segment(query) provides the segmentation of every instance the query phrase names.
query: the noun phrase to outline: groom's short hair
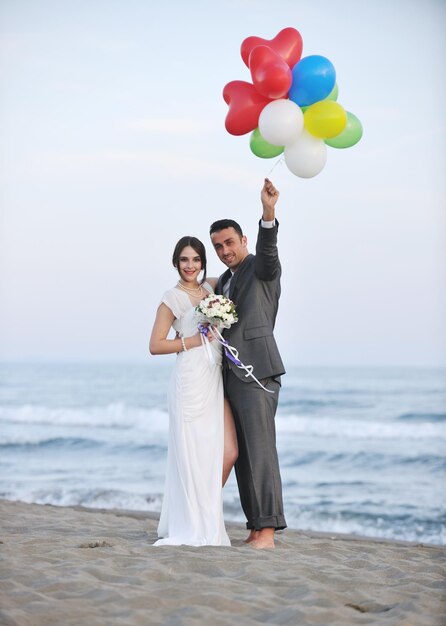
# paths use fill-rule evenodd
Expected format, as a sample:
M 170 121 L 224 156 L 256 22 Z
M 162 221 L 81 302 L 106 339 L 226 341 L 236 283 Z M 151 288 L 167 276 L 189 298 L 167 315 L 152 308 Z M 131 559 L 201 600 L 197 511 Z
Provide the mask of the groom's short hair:
M 215 232 L 217 232 L 227 228 L 233 228 L 238 233 L 240 237 L 243 237 L 243 232 L 241 226 L 235 221 L 231 219 L 222 219 L 214 222 L 210 227 L 210 236 Z

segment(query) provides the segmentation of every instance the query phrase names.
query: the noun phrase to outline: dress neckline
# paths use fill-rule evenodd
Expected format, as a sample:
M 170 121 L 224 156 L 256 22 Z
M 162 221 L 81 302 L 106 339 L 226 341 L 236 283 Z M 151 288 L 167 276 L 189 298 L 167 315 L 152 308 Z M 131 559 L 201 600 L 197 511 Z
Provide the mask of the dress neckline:
M 188 300 L 192 307 L 197 307 L 200 301 L 208 296 L 201 297 L 195 304 L 192 300 L 189 294 L 183 290 L 182 291 L 179 287 L 175 286 L 174 289 L 184 295 Z M 213 293 L 212 287 L 209 285 L 210 284 L 206 282 L 202 285 L 203 289 L 207 292 L 207 295 L 209 295 Z M 207 285 L 207 287 L 204 286 Z

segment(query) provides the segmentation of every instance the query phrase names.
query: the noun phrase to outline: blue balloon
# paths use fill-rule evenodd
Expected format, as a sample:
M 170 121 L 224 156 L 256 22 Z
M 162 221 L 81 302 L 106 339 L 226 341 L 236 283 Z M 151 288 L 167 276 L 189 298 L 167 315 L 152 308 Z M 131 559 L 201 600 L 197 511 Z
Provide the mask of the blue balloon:
M 292 84 L 288 95 L 290 100 L 294 101 L 298 106 L 307 106 L 324 99 L 330 94 L 333 89 L 336 82 L 336 73 L 333 64 L 325 57 L 318 55 L 312 55 L 303 58 L 293 67 L 292 74 Z

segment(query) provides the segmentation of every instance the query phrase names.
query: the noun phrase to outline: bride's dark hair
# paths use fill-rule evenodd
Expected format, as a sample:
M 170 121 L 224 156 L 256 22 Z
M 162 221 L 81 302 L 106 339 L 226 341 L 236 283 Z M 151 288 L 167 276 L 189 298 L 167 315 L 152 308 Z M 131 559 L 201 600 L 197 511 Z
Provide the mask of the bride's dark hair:
M 192 247 L 197 254 L 200 258 L 203 272 L 203 276 L 200 282 L 202 285 L 206 279 L 206 266 L 207 268 L 206 251 L 204 245 L 198 238 L 191 236 L 183 236 L 177 243 L 174 250 L 172 257 L 172 261 L 173 265 L 179 273 L 179 260 L 183 249 L 188 246 Z

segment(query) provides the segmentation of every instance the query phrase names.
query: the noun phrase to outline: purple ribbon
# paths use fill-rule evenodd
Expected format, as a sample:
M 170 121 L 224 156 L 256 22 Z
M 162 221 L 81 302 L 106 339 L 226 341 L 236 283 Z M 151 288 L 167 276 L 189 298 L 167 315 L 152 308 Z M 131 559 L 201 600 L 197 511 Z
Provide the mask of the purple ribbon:
M 229 345 L 227 341 L 224 339 L 218 341 L 222 344 L 224 348 L 224 352 L 227 358 L 232 362 L 238 366 L 242 365 L 242 362 L 238 359 L 234 357 L 226 347 L 227 346 Z M 205 336 L 206 337 L 210 334 L 210 330 L 209 327 L 202 324 L 198 324 L 198 328 L 201 334 Z
M 251 365 L 246 366 L 236 357 L 232 354 L 231 349 L 238 355 L 238 351 L 225 340 L 217 328 L 216 328 L 214 333 L 211 328 L 200 323 L 198 326 L 199 331 L 205 338 L 211 333 L 218 342 L 223 346 L 226 357 L 238 367 L 245 370 L 247 372 L 245 377 L 250 376 L 255 380 L 260 387 L 269 393 L 275 393 L 274 391 L 266 389 L 258 379 L 253 375 L 253 366 Z
M 228 359 L 238 366 L 242 366 L 242 362 L 234 357 L 227 349 L 228 348 L 224 347 L 224 352 Z M 225 346 L 229 345 L 227 341 L 226 340 L 222 340 L 224 341 L 224 346 Z

